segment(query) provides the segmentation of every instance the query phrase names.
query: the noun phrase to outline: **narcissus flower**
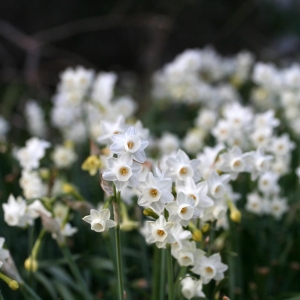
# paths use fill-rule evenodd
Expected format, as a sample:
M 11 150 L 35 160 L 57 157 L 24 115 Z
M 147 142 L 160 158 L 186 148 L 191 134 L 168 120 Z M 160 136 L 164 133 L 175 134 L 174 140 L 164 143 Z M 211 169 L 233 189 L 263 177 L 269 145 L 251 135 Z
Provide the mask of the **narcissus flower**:
M 100 232 L 108 231 L 112 227 L 116 226 L 116 222 L 112 220 L 110 220 L 110 210 L 106 209 L 100 211 L 94 210 L 96 209 L 91 209 L 90 211 L 90 215 L 84 217 L 83 220 L 86 222 L 91 224 L 91 228 L 93 231 Z
M 228 268 L 228 266 L 222 263 L 220 254 L 217 253 L 209 257 L 201 256 L 196 260 L 195 265 L 191 270 L 196 274 L 200 275 L 203 282 L 205 284 L 209 283 L 212 279 L 216 280 L 220 280 L 224 278 L 224 273 Z
M 138 162 L 143 163 L 145 162 L 146 158 L 146 156 L 144 150 L 147 146 L 148 145 L 148 141 L 141 139 L 138 135 L 134 127 L 129 127 L 125 133 L 123 135 L 122 133 L 116 134 L 111 137 L 113 143 L 110 148 L 112 152 L 117 154 L 120 155 L 126 153 L 128 153 L 132 158 Z
M 149 233 L 147 235 L 146 239 L 147 243 L 156 243 L 157 248 L 162 248 L 166 246 L 167 243 L 171 244 L 175 242 L 176 241 L 171 231 L 172 231 L 174 224 L 173 222 L 168 222 L 166 221 L 164 216 L 160 215 L 159 220 L 158 218 L 155 222 L 153 221 L 147 221 L 147 228 Z
M 107 160 L 108 168 L 103 174 L 103 179 L 109 181 L 113 181 L 118 191 L 122 191 L 127 186 L 133 187 L 137 187 L 139 184 L 138 175 L 142 170 L 142 166 L 139 164 L 134 162 L 129 154 L 125 153 L 118 158 L 110 158 Z

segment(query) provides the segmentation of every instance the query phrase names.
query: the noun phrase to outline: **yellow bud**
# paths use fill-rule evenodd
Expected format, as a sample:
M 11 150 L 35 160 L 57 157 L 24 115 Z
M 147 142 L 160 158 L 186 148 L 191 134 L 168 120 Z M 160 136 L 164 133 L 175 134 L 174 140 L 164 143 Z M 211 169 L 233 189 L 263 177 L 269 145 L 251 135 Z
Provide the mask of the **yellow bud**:
M 102 163 L 100 159 L 95 155 L 91 155 L 83 162 L 82 166 L 82 170 L 87 171 L 88 171 L 91 176 L 94 176 L 97 172 L 102 166 Z
M 231 209 L 230 218 L 230 219 L 234 222 L 240 223 L 242 215 L 241 216 L 241 212 L 237 209 L 233 209 L 232 211 Z
M 150 216 L 154 218 L 154 219 L 158 219 L 158 215 L 150 208 L 147 208 L 143 210 L 143 214 L 146 216 Z
M 194 241 L 198 242 L 202 241 L 203 236 L 201 231 L 197 229 L 193 231 L 193 233 L 192 237 Z
M 26 270 L 32 272 L 36 272 L 38 268 L 38 264 L 37 260 L 33 259 L 30 257 L 25 260 L 24 265 Z
M 9 287 L 13 290 L 17 290 L 19 287 L 19 285 L 17 281 L 13 280 L 11 280 L 8 284 Z
M 75 190 L 75 188 L 70 184 L 66 183 L 64 184 L 63 184 L 62 188 L 64 192 L 65 193 L 72 194 Z
M 201 229 L 203 233 L 205 233 L 209 231 L 210 227 L 211 226 L 207 223 L 203 225 Z

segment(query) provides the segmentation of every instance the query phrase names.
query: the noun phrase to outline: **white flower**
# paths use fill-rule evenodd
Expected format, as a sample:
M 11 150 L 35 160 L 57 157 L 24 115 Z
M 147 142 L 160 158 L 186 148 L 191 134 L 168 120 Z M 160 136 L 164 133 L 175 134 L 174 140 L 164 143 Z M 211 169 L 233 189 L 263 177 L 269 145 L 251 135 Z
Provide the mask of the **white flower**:
M 251 212 L 258 215 L 262 215 L 263 211 L 263 202 L 261 198 L 257 192 L 253 192 L 255 193 L 248 194 L 247 197 L 247 202 L 245 207 L 247 211 Z
M 271 161 L 273 158 L 273 156 L 264 154 L 264 149 L 261 147 L 260 147 L 255 151 L 250 152 L 251 155 L 249 157 L 250 168 L 251 174 L 251 180 L 255 180 L 259 175 L 269 170 L 271 162 Z
M 162 248 L 166 246 L 167 243 L 171 244 L 175 242 L 175 238 L 172 234 L 172 229 L 175 223 L 171 222 L 166 222 L 165 217 L 161 215 L 160 216 L 155 222 L 153 221 L 146 221 L 148 232 L 146 239 L 147 243 L 156 243 L 157 248 Z
M 217 117 L 216 112 L 211 110 L 205 109 L 201 109 L 199 112 L 198 116 L 195 121 L 195 125 L 201 129 L 203 128 L 207 130 L 210 130 L 215 124 Z
M 52 154 L 52 158 L 57 168 L 67 168 L 72 165 L 72 163 L 76 160 L 77 156 L 73 149 L 69 147 L 66 147 L 61 145 L 57 145 L 55 148 L 53 153 Z
M 3 247 L 5 240 L 3 237 L 0 237 L 0 268 L 2 265 L 4 260 L 5 262 L 6 258 L 7 260 L 9 256 L 9 251 L 5 249 L 3 249 Z
M 273 111 L 275 110 L 269 110 L 264 113 L 258 114 L 256 114 L 254 120 L 254 124 L 255 128 L 263 128 L 267 127 L 268 128 L 272 128 L 277 127 L 280 123 L 280 121 L 274 117 L 275 112 Z
M 180 142 L 179 138 L 175 135 L 168 132 L 164 132 L 162 136 L 158 142 L 158 146 L 160 150 L 163 154 L 170 154 L 174 151 L 175 151 L 179 148 Z
M 198 210 L 195 206 L 195 202 L 193 198 L 191 198 L 187 197 L 184 193 L 180 192 L 179 192 L 177 196 L 176 202 L 172 202 L 166 205 L 166 209 L 167 209 L 170 215 L 169 216 L 169 221 L 171 221 L 175 223 L 180 222 L 183 226 L 187 226 L 191 219 L 200 217 L 200 210 Z
M 95 71 L 86 69 L 81 66 L 77 66 L 76 69 L 68 68 L 62 73 L 60 75 L 61 81 L 60 90 L 66 91 L 79 90 L 84 92 L 85 91 L 89 88 L 94 76 L 94 72 Z
M 44 113 L 42 109 L 37 103 L 37 102 L 31 100 L 26 104 L 25 111 L 26 120 L 28 125 L 29 132 L 34 136 L 41 137 L 45 137 L 47 128 L 46 129 L 46 124 L 44 118 Z
M 218 174 L 215 170 L 212 170 L 209 177 L 207 181 L 210 195 L 214 198 L 217 199 L 224 197 L 228 190 L 227 183 L 228 183 L 230 179 L 230 175 L 229 174 L 225 174 L 220 176 Z
M 138 204 L 141 206 L 154 208 L 153 209 L 160 213 L 163 211 L 165 204 L 171 202 L 174 198 L 171 192 L 172 185 L 172 181 L 168 178 L 164 179 L 165 178 L 155 178 L 151 171 L 147 176 L 145 181 L 140 183 L 138 189 L 141 193 L 138 200 Z
M 102 134 L 101 136 L 97 138 L 97 141 L 102 144 L 110 143 L 111 142 L 111 138 L 114 134 L 123 133 L 127 129 L 127 125 L 125 125 L 125 121 L 123 116 L 119 116 L 115 122 L 103 121 L 101 122 L 102 130 Z
M 270 147 L 269 147 L 271 152 L 272 151 L 275 155 L 282 156 L 288 155 L 295 147 L 295 143 L 291 141 L 290 140 L 288 135 L 286 134 L 285 134 L 281 136 L 276 138 L 274 137 L 272 138 Z
M 281 219 L 282 215 L 288 210 L 287 200 L 284 198 L 280 198 L 274 197 L 270 202 L 270 214 L 274 216 L 277 220 Z
M 228 268 L 228 266 L 222 263 L 221 260 L 220 254 L 217 253 L 209 257 L 201 256 L 196 260 L 195 266 L 190 270 L 196 274 L 200 275 L 201 277 L 202 282 L 205 284 L 209 283 L 212 279 L 218 281 L 224 278 L 224 273 Z
M 185 298 L 190 299 L 197 296 L 198 297 L 204 298 L 206 297 L 202 290 L 202 281 L 200 280 L 195 280 L 190 277 L 185 277 L 185 278 L 180 281 L 180 282 L 182 286 L 182 293 Z
M 208 186 L 206 181 L 199 182 L 196 186 L 196 184 L 192 178 L 187 178 L 184 184 L 177 186 L 177 190 L 178 192 L 182 192 L 190 198 L 192 198 L 195 202 L 195 207 L 200 210 L 202 215 L 202 213 L 204 208 L 212 206 L 214 203 L 212 199 L 207 196 L 208 190 Z
M 108 164 L 108 168 L 103 174 L 103 179 L 109 181 L 113 181 L 117 189 L 120 191 L 127 186 L 133 187 L 137 187 L 139 184 L 138 175 L 142 170 L 142 166 L 139 164 L 134 162 L 129 154 L 125 153 L 118 158 L 108 158 L 107 162 Z
M 47 191 L 47 187 L 43 183 L 37 172 L 38 171 L 32 171 L 22 170 L 22 175 L 20 179 L 20 185 L 23 190 L 23 194 L 27 199 L 30 198 L 39 198 L 45 196 Z
M 171 177 L 173 181 L 184 181 L 188 178 L 190 177 L 194 179 L 195 181 L 199 181 L 200 179 L 200 174 L 198 170 L 197 170 L 201 162 L 197 159 L 190 160 L 186 153 L 180 149 L 177 152 L 175 157 L 169 157 L 166 161 L 166 163 L 169 168 L 166 172 L 166 177 Z
M 205 136 L 205 132 L 198 129 L 192 129 L 187 133 L 183 140 L 183 146 L 184 148 L 188 153 L 195 154 L 202 148 Z
M 271 172 L 267 172 L 260 176 L 258 182 L 258 187 L 260 191 L 266 194 L 276 194 L 278 193 L 280 189 L 278 184 L 278 180 L 279 178 L 278 174 Z
M 202 178 L 207 179 L 209 176 L 212 169 L 215 169 L 216 162 L 218 155 L 225 147 L 223 144 L 218 144 L 214 147 L 204 147 L 203 154 L 200 153 L 197 157 L 201 162 L 200 166 L 198 168 L 201 174 Z
M 113 94 L 115 84 L 117 80 L 117 77 L 115 73 L 111 72 L 101 72 L 97 77 L 93 85 L 93 89 L 91 95 L 92 101 L 99 103 L 105 107 L 111 101 Z
M 23 226 L 26 224 L 23 224 L 22 219 L 25 214 L 26 208 L 26 201 L 21 197 L 17 197 L 17 199 L 12 195 L 10 195 L 8 199 L 8 203 L 3 203 L 2 205 L 4 212 L 4 219 L 7 224 L 11 226 Z
M 177 259 L 179 265 L 182 266 L 190 266 L 194 265 L 196 258 L 199 259 L 199 257 L 204 256 L 205 252 L 199 249 L 197 249 L 195 241 L 186 241 L 186 240 L 182 242 L 182 248 L 177 251 L 172 251 L 172 255 Z
M 91 209 L 90 211 L 90 215 L 84 217 L 83 220 L 86 222 L 91 224 L 91 229 L 97 232 L 101 232 L 108 231 L 110 227 L 111 228 L 115 226 L 116 226 L 116 222 L 112 220 L 110 220 L 110 210 L 106 209 L 100 211 L 94 210 L 96 209 Z
M 192 238 L 192 233 L 188 230 L 184 230 L 181 224 L 179 223 L 175 223 L 172 230 L 172 233 L 176 241 L 171 245 L 172 249 L 172 255 L 175 256 L 175 254 L 178 250 L 182 249 L 182 242 L 186 240 Z
M 113 104 L 113 108 L 115 112 L 116 115 L 121 114 L 126 118 L 128 118 L 132 116 L 135 112 L 137 108 L 137 105 L 135 101 L 129 96 L 123 96 L 116 99 L 115 100 Z
M 231 179 L 235 180 L 240 172 L 244 172 L 245 171 L 247 167 L 247 163 L 245 159 L 251 155 L 250 153 L 245 153 L 243 154 L 240 148 L 236 146 L 233 147 L 233 148 L 226 153 L 220 155 L 220 161 L 218 165 L 220 170 L 227 173 L 230 173 Z
M 19 149 L 17 153 L 17 157 L 22 167 L 28 170 L 31 170 L 39 167 L 39 160 L 44 157 L 46 148 L 50 147 L 50 143 L 46 141 L 34 137 L 26 141 L 26 147 Z
M 146 158 L 146 156 L 144 150 L 147 146 L 149 142 L 142 139 L 138 136 L 136 131 L 134 127 L 129 127 L 125 133 L 126 134 L 116 134 L 111 137 L 113 143 L 110 147 L 110 150 L 114 153 L 120 155 L 126 153 L 130 154 L 131 157 L 138 162 L 143 163 L 145 162 Z

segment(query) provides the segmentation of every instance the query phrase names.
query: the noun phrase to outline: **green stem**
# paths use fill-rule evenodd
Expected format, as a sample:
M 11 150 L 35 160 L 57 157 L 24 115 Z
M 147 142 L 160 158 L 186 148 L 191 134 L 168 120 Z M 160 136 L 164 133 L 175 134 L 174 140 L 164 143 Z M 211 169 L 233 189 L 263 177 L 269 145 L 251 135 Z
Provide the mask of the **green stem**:
M 159 294 L 159 298 L 160 300 L 164 300 L 165 298 L 165 274 L 166 256 L 166 250 L 164 249 L 162 249 L 160 250 L 161 254 L 161 258 L 160 271 L 159 278 L 160 276 Z
M 61 246 L 60 248 L 64 255 L 72 272 L 74 276 L 78 282 L 81 288 L 82 293 L 85 299 L 91 300 L 93 299 L 89 292 L 85 282 L 82 276 L 76 263 L 75 263 L 69 250 L 68 247 L 64 246 Z
M 1 289 L 0 291 L 0 300 L 4 300 L 3 295 L 2 297 Z
M 170 300 L 174 300 L 174 296 L 173 275 L 173 260 L 171 252 L 171 247 L 168 243 L 167 248 L 167 261 L 168 279 L 168 299 Z
M 21 285 L 21 290 L 23 293 L 23 294 L 27 292 L 29 295 L 30 293 L 30 299 L 33 300 L 42 300 L 31 287 L 24 282 Z
M 154 244 L 154 257 L 153 270 L 152 289 L 152 300 L 157 300 L 158 298 L 159 293 L 160 289 L 159 288 L 160 272 L 160 268 L 161 252 L 159 248 L 157 248 Z
M 118 288 L 119 300 L 124 300 L 124 293 L 123 274 L 122 265 L 121 252 L 120 231 L 120 203 L 121 201 L 120 196 L 120 192 L 117 193 L 114 185 L 114 193 L 116 201 L 117 202 L 113 202 L 114 214 L 114 218 L 116 223 L 115 232 L 116 253 L 117 271 L 118 284 Z

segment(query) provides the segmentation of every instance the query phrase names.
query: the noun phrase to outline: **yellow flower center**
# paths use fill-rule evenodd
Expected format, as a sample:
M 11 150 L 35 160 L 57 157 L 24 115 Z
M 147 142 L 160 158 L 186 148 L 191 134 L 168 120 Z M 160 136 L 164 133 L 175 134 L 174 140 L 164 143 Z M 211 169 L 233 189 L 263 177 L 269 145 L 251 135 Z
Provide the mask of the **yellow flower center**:
M 234 162 L 233 166 L 235 167 L 239 167 L 241 165 L 241 161 L 238 160 Z
M 150 191 L 150 195 L 155 198 L 157 196 L 158 192 L 156 189 L 151 189 Z
M 127 143 L 128 148 L 131 149 L 134 147 L 134 142 L 131 142 L 131 141 Z
M 196 196 L 192 194 L 190 194 L 189 197 L 193 199 L 195 202 L 196 200 Z
M 180 174 L 183 175 L 187 174 L 187 169 L 184 167 L 180 169 Z
M 163 236 L 165 234 L 164 230 L 157 230 L 157 234 L 160 236 Z
M 213 269 L 210 267 L 206 267 L 205 269 L 207 273 L 212 274 L 213 273 Z
M 185 207 L 181 209 L 181 213 L 184 214 L 186 213 L 187 209 L 186 207 Z
M 123 167 L 119 170 L 119 171 L 122 176 L 123 174 L 123 176 L 127 174 L 128 172 L 127 168 Z

